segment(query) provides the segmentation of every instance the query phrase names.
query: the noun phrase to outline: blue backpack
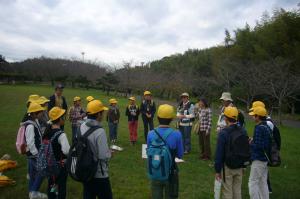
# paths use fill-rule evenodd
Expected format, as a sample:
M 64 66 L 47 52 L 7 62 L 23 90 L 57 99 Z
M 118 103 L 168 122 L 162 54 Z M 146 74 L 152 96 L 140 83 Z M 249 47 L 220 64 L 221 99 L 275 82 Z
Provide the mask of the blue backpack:
M 166 140 L 169 135 L 174 131 L 171 128 L 167 130 L 166 131 L 162 137 L 159 133 L 158 133 L 156 129 L 154 129 L 155 135 L 155 137 L 146 150 L 148 161 L 148 177 L 152 180 L 164 181 L 168 180 L 171 170 L 173 162 L 172 156 L 169 148 L 167 145 Z
M 53 150 L 52 145 L 52 143 L 54 139 L 62 134 L 62 131 L 58 131 L 53 135 L 51 139 L 45 139 L 43 140 L 38 154 L 37 161 L 37 173 L 38 175 L 43 177 L 56 176 L 58 175 L 60 170 L 60 166 L 58 162 L 56 161 Z

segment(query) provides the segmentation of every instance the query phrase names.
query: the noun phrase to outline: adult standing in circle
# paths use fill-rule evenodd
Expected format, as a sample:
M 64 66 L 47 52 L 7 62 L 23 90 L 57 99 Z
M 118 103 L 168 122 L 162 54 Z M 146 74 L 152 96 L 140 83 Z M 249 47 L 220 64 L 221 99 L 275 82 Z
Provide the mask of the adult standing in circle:
M 144 94 L 144 98 L 142 102 L 140 107 L 140 111 L 142 116 L 144 128 L 144 133 L 145 141 L 147 141 L 147 139 L 148 131 L 154 129 L 154 125 L 153 121 L 156 110 L 156 106 L 154 101 L 153 101 L 151 92 L 149 91 L 145 91 Z
M 199 120 L 196 122 L 199 122 L 199 129 L 198 133 L 199 137 L 199 143 L 201 152 L 200 155 L 200 159 L 205 160 L 209 160 L 211 157 L 210 137 L 210 136 L 212 125 L 212 112 L 206 99 L 205 98 L 201 98 L 198 103 L 199 106 L 198 115 Z
M 182 134 L 183 140 L 184 149 L 184 153 L 187 154 L 191 151 L 191 133 L 194 117 L 195 117 L 194 112 L 194 106 L 189 100 L 189 94 L 185 92 L 181 94 L 181 101 L 177 109 L 177 117 L 179 120 L 179 129 Z
M 49 99 L 50 101 L 48 105 L 48 111 L 49 111 L 54 107 L 59 107 L 65 110 L 68 110 L 67 103 L 65 97 L 63 96 L 63 92 L 64 86 L 62 84 L 58 84 L 55 88 L 55 92 L 52 96 L 51 95 Z M 64 130 L 64 125 L 63 126 L 62 124 L 61 129 Z
M 225 108 L 231 106 L 231 107 L 235 106 L 233 104 L 233 100 L 231 96 L 231 93 L 227 92 L 223 92 L 221 97 L 220 100 L 222 101 L 222 105 L 221 112 L 218 119 L 217 124 L 217 133 L 218 133 L 224 128 L 227 126 L 225 119 L 225 117 L 224 112 Z

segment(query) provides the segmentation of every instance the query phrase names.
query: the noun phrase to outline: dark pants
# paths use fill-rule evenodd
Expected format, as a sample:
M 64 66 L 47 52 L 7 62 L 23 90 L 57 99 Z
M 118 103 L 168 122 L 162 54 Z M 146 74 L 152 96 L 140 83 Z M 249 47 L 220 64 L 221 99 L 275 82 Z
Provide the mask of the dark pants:
M 152 195 L 152 199 L 164 199 L 162 198 L 169 199 L 174 199 L 178 198 L 178 192 L 179 184 L 178 173 L 176 172 L 169 177 L 171 178 L 167 181 L 151 181 L 151 187 Z
M 72 124 L 72 141 L 76 138 L 78 129 L 78 125 L 74 124 Z
M 199 131 L 199 142 L 201 153 L 200 152 L 200 157 L 205 158 L 206 158 L 210 159 L 211 155 L 210 138 L 210 134 L 206 135 L 206 132 L 204 131 Z
M 183 141 L 183 147 L 185 152 L 190 152 L 191 150 L 191 134 L 192 126 L 179 126 L 179 129 L 182 135 Z
M 68 173 L 67 174 L 66 166 L 65 166 L 61 168 L 60 171 L 59 175 L 56 177 L 49 177 L 48 180 L 48 199 L 65 199 L 66 197 L 66 185 Z M 56 196 L 56 192 L 51 192 L 51 190 L 54 185 L 56 188 L 57 194 Z
M 110 122 L 108 123 L 109 129 L 109 131 L 110 141 L 115 140 L 117 140 L 117 134 L 118 124 L 116 123 Z
M 147 137 L 149 130 L 153 130 L 154 128 L 153 118 L 148 118 L 145 116 L 142 117 L 143 121 L 144 129 L 144 135 L 146 143 L 147 141 Z
M 267 180 L 268 188 L 269 192 L 272 192 L 272 188 L 271 185 L 269 171 L 268 173 Z
M 38 175 L 37 174 L 37 163 L 36 158 L 28 158 L 28 171 L 30 179 L 29 180 L 29 192 L 35 191 L 39 191 L 39 189 L 42 183 L 43 179 L 43 177 L 41 177 Z
M 86 199 L 96 199 L 97 196 L 98 198 L 99 199 L 112 199 L 112 192 L 109 178 L 95 178 L 90 181 L 86 183 L 83 183 L 84 187 L 83 195 L 84 194 L 83 198 Z

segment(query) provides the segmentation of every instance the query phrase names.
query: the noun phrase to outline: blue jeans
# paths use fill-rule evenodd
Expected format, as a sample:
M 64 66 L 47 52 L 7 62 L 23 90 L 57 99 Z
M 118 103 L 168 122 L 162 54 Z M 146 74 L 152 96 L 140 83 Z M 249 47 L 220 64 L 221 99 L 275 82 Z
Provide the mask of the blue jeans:
M 192 126 L 179 126 L 179 129 L 182 135 L 183 141 L 183 147 L 185 152 L 190 152 L 191 150 L 191 134 Z
M 119 124 L 110 122 L 108 123 L 109 129 L 110 141 L 118 139 L 117 138 L 117 133 L 118 125 Z
M 36 158 L 28 158 L 28 172 L 30 177 L 29 182 L 29 192 L 35 191 L 39 191 L 41 185 L 43 180 L 43 177 L 37 175 L 37 167 L 36 169 L 37 163 Z

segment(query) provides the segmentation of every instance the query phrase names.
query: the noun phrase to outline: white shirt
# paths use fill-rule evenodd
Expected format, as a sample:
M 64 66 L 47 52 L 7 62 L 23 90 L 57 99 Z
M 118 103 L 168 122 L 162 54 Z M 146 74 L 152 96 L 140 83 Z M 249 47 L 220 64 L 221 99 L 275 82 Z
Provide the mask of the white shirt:
M 62 133 L 58 138 L 58 142 L 61 146 L 61 149 L 64 155 L 68 155 L 70 147 L 68 140 L 65 133 Z
M 38 151 L 35 144 L 35 134 L 34 130 L 35 126 L 32 124 L 28 124 L 26 127 L 25 136 L 27 147 L 27 151 L 29 151 L 33 156 L 34 154 L 34 156 L 38 154 Z M 39 124 L 38 121 L 32 121 L 35 122 L 36 126 L 39 130 L 40 142 L 42 141 L 41 133 L 39 128 Z

